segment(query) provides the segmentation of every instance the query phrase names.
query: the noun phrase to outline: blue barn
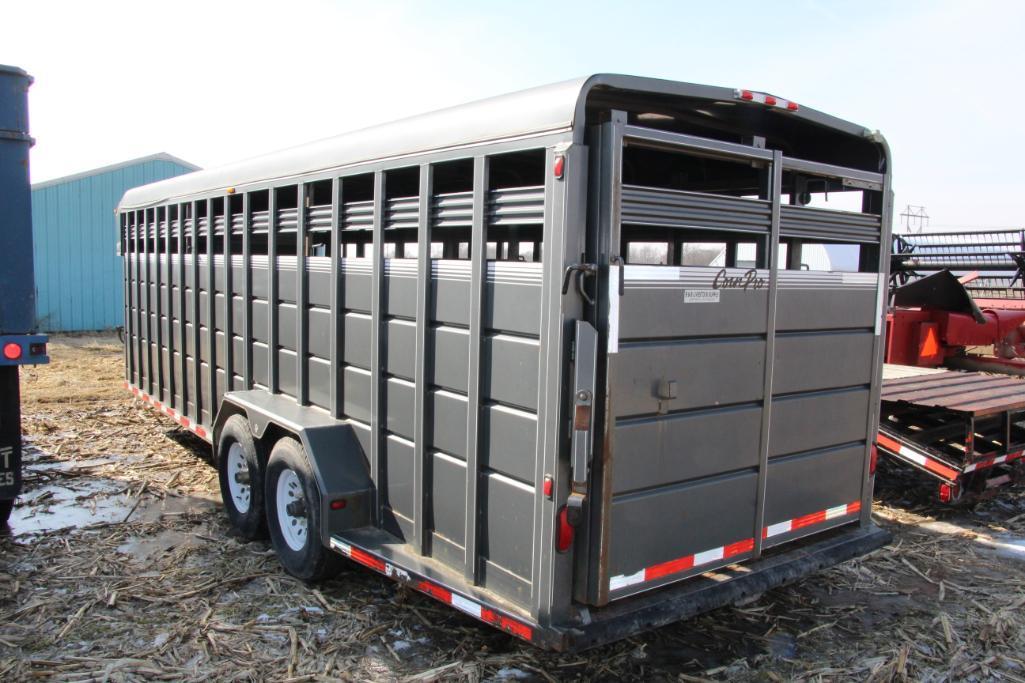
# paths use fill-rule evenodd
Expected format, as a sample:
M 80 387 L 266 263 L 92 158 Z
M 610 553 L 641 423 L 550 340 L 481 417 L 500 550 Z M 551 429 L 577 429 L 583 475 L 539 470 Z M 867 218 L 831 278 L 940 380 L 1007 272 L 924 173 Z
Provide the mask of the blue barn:
M 32 185 L 32 212 L 35 280 L 37 289 L 36 314 L 38 329 L 47 332 L 89 331 L 111 329 L 124 323 L 122 262 L 117 253 L 118 236 L 114 210 L 125 191 L 131 188 L 198 170 L 197 166 L 165 153 L 164 152 Z

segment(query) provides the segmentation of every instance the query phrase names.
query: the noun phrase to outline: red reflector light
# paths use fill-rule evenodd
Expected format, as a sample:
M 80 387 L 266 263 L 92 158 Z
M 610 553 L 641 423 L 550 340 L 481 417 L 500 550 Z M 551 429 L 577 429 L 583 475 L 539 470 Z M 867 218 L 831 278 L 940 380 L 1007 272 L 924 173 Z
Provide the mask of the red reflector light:
M 878 446 L 874 443 L 871 444 L 870 459 L 870 475 L 874 475 L 876 471 L 878 459 Z
M 3 354 L 6 359 L 11 360 L 17 360 L 21 358 L 23 352 L 20 344 L 13 342 L 9 342 L 3 346 Z
M 553 494 L 553 479 L 549 476 L 545 476 L 543 482 L 543 493 L 546 498 L 551 499 Z
M 563 177 L 565 168 L 565 155 L 557 155 L 555 159 L 553 167 L 553 174 L 555 178 L 560 179 Z
M 954 492 L 953 488 L 950 484 L 944 483 L 939 485 L 939 498 L 940 502 L 946 504 L 951 502 L 954 497 Z
M 748 90 L 738 89 L 734 91 L 735 97 L 741 100 L 766 105 L 764 106 L 773 107 L 786 110 L 792 112 L 798 111 L 799 107 L 797 103 L 771 95 L 764 93 Z
M 338 510 L 345 509 L 347 505 L 347 499 L 338 499 L 331 501 L 330 506 L 330 510 Z
M 575 532 L 574 527 L 569 523 L 568 516 L 568 508 L 564 505 L 559 511 L 557 518 L 556 543 L 556 550 L 561 553 L 565 552 L 572 546 Z

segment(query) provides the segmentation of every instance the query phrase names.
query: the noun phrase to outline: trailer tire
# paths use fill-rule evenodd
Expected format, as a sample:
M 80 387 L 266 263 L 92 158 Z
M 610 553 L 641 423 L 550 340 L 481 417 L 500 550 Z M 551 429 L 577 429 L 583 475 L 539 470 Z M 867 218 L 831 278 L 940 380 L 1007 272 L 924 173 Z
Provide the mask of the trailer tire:
M 268 525 L 272 544 L 281 564 L 288 574 L 307 582 L 316 582 L 330 577 L 337 573 L 342 563 L 340 557 L 321 543 L 321 495 L 303 446 L 294 438 L 284 437 L 273 446 L 266 472 L 265 495 Z
M 267 537 L 267 530 L 264 499 L 264 464 L 266 460 L 260 444 L 253 437 L 245 417 L 241 415 L 232 415 L 225 423 L 221 430 L 218 442 L 217 462 L 220 488 L 226 512 L 234 528 L 248 541 Z
M 15 499 L 0 499 L 0 527 L 7 525 L 14 506 Z

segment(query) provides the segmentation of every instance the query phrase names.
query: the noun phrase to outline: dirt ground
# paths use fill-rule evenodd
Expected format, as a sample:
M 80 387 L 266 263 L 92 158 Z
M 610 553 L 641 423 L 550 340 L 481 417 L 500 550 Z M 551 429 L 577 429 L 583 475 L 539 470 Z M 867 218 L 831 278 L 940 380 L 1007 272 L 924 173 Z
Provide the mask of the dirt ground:
M 0 679 L 107 680 L 666 680 L 1025 680 L 1025 490 L 1012 489 L 971 509 L 942 509 L 900 475 L 888 475 L 877 497 L 876 519 L 895 534 L 892 546 L 765 595 L 758 599 L 582 654 L 562 655 L 542 652 L 353 564 L 328 583 L 312 588 L 284 575 L 266 542 L 240 542 L 226 523 L 206 445 L 133 399 L 122 387 L 122 348 L 114 337 L 65 337 L 51 343 L 52 365 L 23 371 L 24 427 L 28 446 L 25 491 L 0 546 Z

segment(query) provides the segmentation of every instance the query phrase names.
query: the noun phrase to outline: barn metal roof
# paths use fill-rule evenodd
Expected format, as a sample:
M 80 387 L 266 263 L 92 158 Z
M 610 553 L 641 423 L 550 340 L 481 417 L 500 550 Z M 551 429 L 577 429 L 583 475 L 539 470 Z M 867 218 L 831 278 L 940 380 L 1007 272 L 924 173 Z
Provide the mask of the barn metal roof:
M 436 111 L 352 132 L 272 153 L 221 167 L 196 172 L 130 190 L 124 196 L 118 208 L 129 209 L 155 205 L 194 195 L 255 183 L 270 181 L 377 160 L 388 159 L 495 141 L 574 131 L 575 141 L 582 142 L 582 123 L 589 96 L 594 90 L 612 96 L 617 92 L 657 96 L 670 96 L 725 101 L 735 100 L 735 89 L 616 74 L 599 74 L 534 88 Z M 867 135 L 867 129 L 803 107 L 792 115 L 841 132 L 859 136 Z
M 79 180 L 154 161 L 167 161 L 193 171 L 201 170 L 199 166 L 165 152 L 157 153 L 104 166 L 35 183 L 31 185 L 32 190 L 38 190 Z

